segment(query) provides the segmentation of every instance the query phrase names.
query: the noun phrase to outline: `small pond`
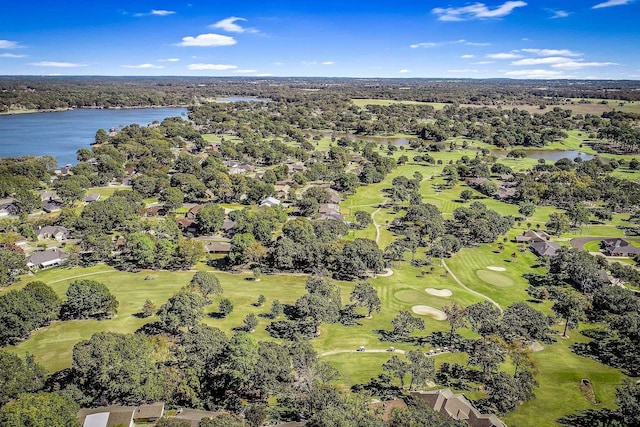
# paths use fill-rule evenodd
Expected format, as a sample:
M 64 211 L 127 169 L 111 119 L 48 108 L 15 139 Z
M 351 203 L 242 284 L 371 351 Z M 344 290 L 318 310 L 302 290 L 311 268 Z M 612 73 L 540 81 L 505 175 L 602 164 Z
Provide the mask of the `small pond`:
M 575 150 L 552 150 L 530 149 L 526 149 L 527 157 L 535 159 L 543 159 L 551 162 L 555 162 L 563 158 L 568 158 L 572 160 L 576 158 L 580 158 L 583 160 L 590 160 L 595 158 L 596 156 Z M 506 157 L 510 150 L 491 150 L 491 153 L 499 157 Z

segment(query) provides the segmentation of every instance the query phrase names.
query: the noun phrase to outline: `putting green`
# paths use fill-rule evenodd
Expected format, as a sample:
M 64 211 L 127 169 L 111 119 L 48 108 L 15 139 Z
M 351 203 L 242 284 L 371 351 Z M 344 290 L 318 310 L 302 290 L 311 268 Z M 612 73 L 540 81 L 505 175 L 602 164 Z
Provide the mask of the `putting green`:
M 476 273 L 479 278 L 485 282 L 494 286 L 499 287 L 511 287 L 514 283 L 512 279 L 499 273 L 494 271 L 484 270 L 477 270 Z
M 418 291 L 405 289 L 406 290 L 401 290 L 395 293 L 394 296 L 399 301 L 407 303 L 415 303 L 424 302 L 426 295 Z

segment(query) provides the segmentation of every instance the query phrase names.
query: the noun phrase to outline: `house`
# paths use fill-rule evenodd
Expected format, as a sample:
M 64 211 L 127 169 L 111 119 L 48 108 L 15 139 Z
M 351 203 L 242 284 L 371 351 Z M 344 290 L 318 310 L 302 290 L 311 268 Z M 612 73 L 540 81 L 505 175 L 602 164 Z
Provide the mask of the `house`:
M 604 239 L 603 241 L 604 251 L 605 255 L 609 256 L 628 257 L 632 257 L 636 255 L 640 254 L 640 248 L 634 246 L 624 239 L 620 238 L 615 238 L 611 239 Z
M 48 200 L 43 202 L 43 210 L 48 213 L 57 212 L 61 210 L 63 206 L 64 205 L 60 202 L 56 200 Z
M 41 201 L 45 202 L 46 201 L 59 201 L 60 199 L 56 192 L 54 191 L 45 191 L 41 193 L 40 198 L 41 196 Z
M 441 389 L 439 390 L 411 392 L 411 396 L 421 400 L 428 404 L 432 409 L 444 416 L 447 416 L 456 420 L 460 420 L 464 421 L 473 427 L 507 427 L 495 414 L 482 414 L 463 394 L 455 394 L 449 389 Z
M 100 198 L 101 197 L 100 194 L 94 193 L 89 193 L 91 194 L 87 194 L 84 200 L 86 203 L 90 203 L 98 201 Z
M 199 211 L 205 206 L 203 205 L 196 205 L 192 207 L 191 207 L 187 213 L 185 214 L 185 218 L 193 220 L 195 220 Z
M 38 229 L 37 236 L 38 240 L 53 239 L 60 241 L 67 239 L 69 237 L 69 233 L 68 229 L 62 226 L 46 226 Z
M 53 248 L 42 251 L 35 252 L 28 258 L 27 263 L 28 268 L 47 268 L 59 265 L 63 262 L 65 256 L 65 252 L 61 249 L 57 248 Z
M 286 166 L 288 167 L 289 173 L 300 172 L 305 172 L 307 169 L 303 162 L 295 162 L 287 163 Z
M 161 418 L 164 414 L 164 402 L 157 402 L 157 403 L 141 405 L 136 408 L 134 412 L 133 418 L 136 423 L 143 423 L 154 422 Z
M 191 427 L 197 427 L 202 419 L 207 418 L 214 418 L 220 414 L 219 412 L 206 411 L 184 408 L 186 409 L 179 409 L 176 415 L 171 417 L 172 418 L 181 419 L 189 422 Z
M 268 207 L 276 206 L 280 205 L 281 202 L 277 198 L 270 196 L 268 197 L 267 197 L 260 203 L 259 207 L 269 206 Z
M 230 252 L 231 246 L 230 242 L 211 241 L 204 244 L 204 249 L 206 253 L 223 254 L 227 254 Z
M 530 243 L 530 248 L 536 255 L 541 256 L 553 257 L 561 247 L 560 245 L 554 242 L 540 241 L 534 241 Z
M 235 222 L 227 218 L 225 218 L 223 222 L 222 229 L 223 230 L 225 235 L 230 236 L 231 236 L 235 233 L 234 228 L 236 224 Z
M 166 211 L 164 207 L 162 206 L 150 206 L 152 207 L 145 208 L 143 212 L 143 213 L 145 217 L 155 217 L 161 215 L 165 215 Z
M 324 213 L 326 214 L 321 214 L 319 218 L 321 220 L 334 220 L 342 222 L 344 222 L 344 216 L 339 213 L 334 211 L 335 212 Z
M 197 231 L 197 224 L 194 220 L 185 218 L 177 218 L 176 221 L 182 230 L 191 233 L 196 233 Z
M 329 195 L 329 202 L 335 204 L 339 204 L 341 200 L 340 193 L 335 190 L 330 188 L 326 188 L 325 190 Z
M 521 243 L 533 242 L 538 241 L 546 241 L 550 240 L 550 235 L 543 231 L 538 231 L 528 230 L 519 235 L 515 237 L 516 242 Z
M 319 213 L 321 214 L 334 213 L 340 213 L 340 210 L 338 205 L 337 204 L 329 203 L 324 203 L 319 205 Z
M 275 194 L 281 199 L 286 199 L 289 194 L 291 187 L 288 185 L 277 185 L 277 183 L 274 187 Z
M 103 407 L 87 409 L 81 409 L 78 414 L 82 427 L 115 427 L 117 426 L 134 427 L 134 415 L 135 407 L 113 406 Z

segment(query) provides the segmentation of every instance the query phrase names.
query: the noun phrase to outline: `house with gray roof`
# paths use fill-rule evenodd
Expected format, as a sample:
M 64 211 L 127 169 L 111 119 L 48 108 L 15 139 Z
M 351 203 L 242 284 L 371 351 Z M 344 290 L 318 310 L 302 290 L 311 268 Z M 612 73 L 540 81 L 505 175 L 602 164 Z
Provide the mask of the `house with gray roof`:
M 460 420 L 464 421 L 473 427 L 507 427 L 495 414 L 482 414 L 463 394 L 455 394 L 449 389 L 441 389 L 439 390 L 411 392 L 411 396 L 425 402 L 434 410 L 444 416 L 447 416 L 456 420 Z
M 540 241 L 535 241 L 530 244 L 530 248 L 536 255 L 541 256 L 552 257 L 556 255 L 558 250 L 562 247 L 560 245 L 554 242 Z
M 605 239 L 601 242 L 603 242 L 604 250 L 605 255 L 609 256 L 630 257 L 640 254 L 640 248 L 632 245 L 624 239 L 620 238 L 613 238 L 611 239 Z
M 62 263 L 65 257 L 65 251 L 59 248 L 53 248 L 42 251 L 35 252 L 28 258 L 27 263 L 28 268 L 41 268 L 39 269 L 47 268 L 59 265 Z
M 60 241 L 67 239 L 69 236 L 69 231 L 66 227 L 60 226 L 46 226 L 38 229 L 37 236 L 38 240 L 54 239 Z

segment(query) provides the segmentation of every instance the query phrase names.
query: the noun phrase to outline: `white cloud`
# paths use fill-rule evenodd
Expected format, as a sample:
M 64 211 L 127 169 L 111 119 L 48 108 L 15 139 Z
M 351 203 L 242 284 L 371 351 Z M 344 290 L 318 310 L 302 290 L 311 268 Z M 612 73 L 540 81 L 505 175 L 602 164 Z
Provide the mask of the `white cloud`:
M 397 72 L 403 74 L 407 73 L 410 73 L 410 70 L 406 69 L 402 69 Z
M 176 13 L 175 11 L 165 10 L 156 10 L 154 9 L 149 12 L 145 13 L 137 13 L 132 16 L 138 17 L 151 16 L 167 16 L 172 15 Z
M 470 59 L 475 57 L 475 55 L 470 54 L 467 54 L 460 56 L 460 58 L 465 59 Z
M 618 6 L 630 4 L 633 0 L 609 0 L 602 3 L 597 4 L 592 7 L 592 9 L 606 8 L 607 7 Z
M 608 66 L 619 65 L 619 64 L 612 62 L 594 62 L 572 61 L 558 63 L 551 66 L 554 68 L 573 69 L 577 69 L 587 67 L 604 67 Z
M 133 65 L 125 65 L 121 66 L 124 68 L 135 69 L 160 69 L 164 68 L 164 66 L 156 65 L 148 63 L 143 63 L 145 64 Z
M 478 62 L 473 62 L 470 64 L 477 65 L 483 65 L 496 63 L 493 61 L 476 61 Z
M 497 53 L 493 54 L 487 54 L 486 56 L 487 58 L 496 59 L 514 59 L 519 58 L 522 56 L 521 55 L 514 53 Z
M 5 58 L 22 58 L 26 57 L 26 55 L 18 54 L 6 53 L 2 53 L 1 55 L 0 53 L 0 57 Z
M 325 61 L 321 63 L 323 64 L 321 65 L 332 65 L 336 63 L 333 61 Z
M 19 48 L 21 47 L 18 42 L 7 40 L 0 40 L 0 49 L 12 49 Z
M 551 15 L 549 19 L 555 19 L 564 18 L 568 17 L 571 13 L 563 10 L 561 10 L 547 9 L 547 11 L 551 13 Z
M 576 52 L 566 49 L 540 49 L 526 48 L 519 50 L 523 52 L 535 54 L 539 56 L 566 56 L 573 57 L 582 56 L 582 53 Z
M 181 60 L 178 58 L 165 58 L 167 59 L 163 59 L 157 60 L 160 62 L 178 62 Z
M 278 66 L 282 66 L 285 65 L 281 62 L 274 62 L 273 65 Z
M 246 74 L 251 74 L 256 72 L 258 70 L 252 69 L 239 69 L 234 71 L 237 73 Z
M 527 3 L 523 1 L 508 1 L 503 4 L 492 9 L 488 7 L 483 3 L 479 3 L 457 8 L 435 8 L 431 11 L 438 16 L 438 20 L 443 21 L 461 21 L 477 19 L 499 18 L 511 14 L 515 8 L 527 6 Z
M 233 16 L 219 21 L 214 24 L 210 25 L 211 28 L 221 29 L 228 32 L 245 33 L 243 32 L 254 33 L 260 32 L 254 28 L 246 28 L 239 25 L 235 22 L 242 21 L 248 21 L 244 18 L 238 17 L 233 17 Z
M 216 64 L 198 63 L 193 64 L 189 64 L 188 67 L 189 70 L 208 70 L 223 71 L 237 69 L 238 67 L 234 65 L 224 64 Z
M 213 47 L 224 46 L 228 46 L 233 45 L 237 43 L 235 39 L 229 36 L 210 33 L 205 34 L 201 34 L 195 37 L 189 36 L 182 38 L 182 42 L 178 43 L 179 46 Z
M 551 57 L 531 58 L 527 58 L 519 60 L 512 62 L 512 65 L 522 66 L 523 65 L 532 65 L 551 64 L 555 64 L 571 62 L 574 60 L 566 57 L 557 57 L 549 56 Z
M 426 48 L 435 47 L 439 44 L 438 43 L 432 42 L 421 42 L 423 43 L 419 43 L 410 45 L 410 48 Z
M 41 62 L 31 63 L 28 65 L 43 67 L 69 68 L 82 67 L 87 66 L 87 64 L 82 64 L 65 62 L 45 61 L 39 61 Z
M 317 65 L 317 61 L 302 61 L 301 63 L 304 65 L 308 66 L 309 65 Z
M 476 42 L 465 42 L 465 45 L 470 46 L 490 46 L 491 44 L 492 43 Z
M 540 69 L 531 69 L 527 70 L 510 71 L 506 72 L 505 71 L 505 75 L 511 77 L 530 79 L 538 79 L 561 78 L 565 78 L 563 71 L 556 71 Z

